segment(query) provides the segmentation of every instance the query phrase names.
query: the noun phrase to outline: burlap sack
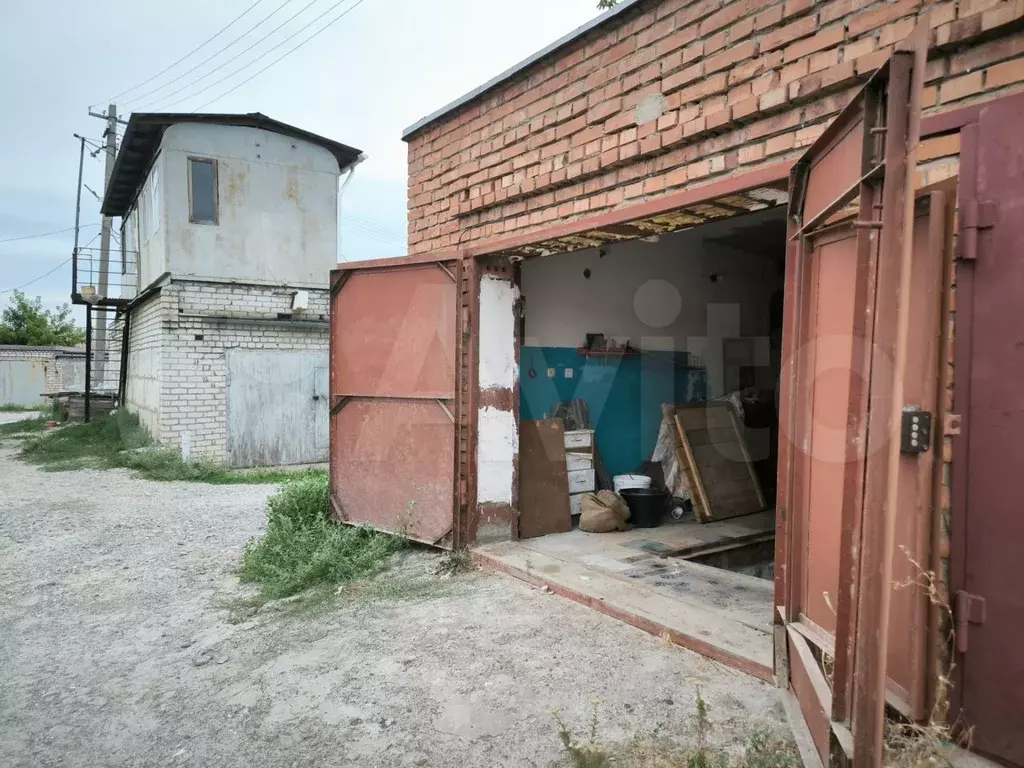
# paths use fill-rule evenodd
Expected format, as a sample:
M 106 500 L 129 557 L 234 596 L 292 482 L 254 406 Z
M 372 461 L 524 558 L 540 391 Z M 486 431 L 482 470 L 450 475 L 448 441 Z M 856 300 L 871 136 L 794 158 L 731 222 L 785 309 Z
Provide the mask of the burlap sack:
M 579 526 L 582 531 L 600 533 L 615 531 L 624 531 L 628 529 L 627 520 L 630 513 L 625 501 L 615 492 L 608 490 L 602 490 L 595 494 L 591 493 L 585 494 L 581 500 L 581 512 Z

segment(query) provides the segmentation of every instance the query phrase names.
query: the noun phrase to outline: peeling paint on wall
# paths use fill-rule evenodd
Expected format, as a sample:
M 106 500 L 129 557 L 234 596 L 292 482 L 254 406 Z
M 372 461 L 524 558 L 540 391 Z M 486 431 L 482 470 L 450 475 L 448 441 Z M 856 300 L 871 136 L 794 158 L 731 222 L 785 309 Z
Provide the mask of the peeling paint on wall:
M 518 288 L 510 281 L 486 274 L 480 281 L 480 336 L 485 342 L 480 345 L 479 372 L 479 384 L 481 389 L 511 389 L 515 384 L 518 374 L 515 345 L 515 312 L 514 305 L 519 295 Z
M 494 502 L 511 504 L 514 478 L 514 464 L 518 446 L 517 424 L 513 413 L 487 406 L 479 410 L 478 419 L 477 475 L 477 503 Z

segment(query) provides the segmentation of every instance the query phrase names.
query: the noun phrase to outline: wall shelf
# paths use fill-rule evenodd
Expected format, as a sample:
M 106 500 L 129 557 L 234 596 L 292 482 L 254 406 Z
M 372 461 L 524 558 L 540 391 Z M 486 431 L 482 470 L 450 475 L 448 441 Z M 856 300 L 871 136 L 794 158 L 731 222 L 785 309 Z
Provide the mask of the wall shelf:
M 584 347 L 577 347 L 577 353 L 583 357 L 610 358 L 639 357 L 640 351 L 632 348 L 611 350 L 605 349 L 592 349 Z

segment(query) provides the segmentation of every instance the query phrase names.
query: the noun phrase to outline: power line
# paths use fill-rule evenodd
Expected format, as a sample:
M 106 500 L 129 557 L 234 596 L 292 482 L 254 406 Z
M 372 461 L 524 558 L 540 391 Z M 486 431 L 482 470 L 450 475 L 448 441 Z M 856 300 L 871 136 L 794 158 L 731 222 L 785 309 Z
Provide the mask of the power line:
M 309 42 L 332 26 L 338 21 L 364 2 L 366 0 L 357 0 L 355 3 L 322 28 L 305 39 L 260 70 L 223 93 L 192 111 L 196 112 L 205 108 L 211 104 L 228 95 L 258 76 Z M 249 66 L 279 47 L 343 3 L 346 0 L 341 0 L 311 22 L 267 51 L 248 65 Z M 230 75 L 217 82 L 222 82 L 246 67 L 242 67 Z M 215 83 L 202 89 L 207 90 L 217 83 Z M 193 97 L 204 91 L 200 90 Z
M 226 61 L 219 64 L 207 73 L 201 75 L 175 90 L 157 97 L 135 111 L 148 111 L 151 106 L 187 89 L 209 77 L 264 41 L 280 29 L 317 2 L 317 0 L 312 0 L 307 5 L 280 25 L 258 39 L 248 47 Z M 184 72 L 173 80 L 128 101 L 127 103 L 135 103 L 176 83 L 191 73 L 200 68 L 239 42 L 282 10 L 295 0 L 285 0 L 280 6 L 236 38 L 213 54 Z
M 53 231 L 4 239 L 0 241 L 0 243 L 4 243 L 22 240 L 46 237 L 49 236 L 66 232 L 73 231 L 76 227 L 70 227 Z M 97 224 L 86 224 L 85 226 L 100 226 Z
M 212 36 L 173 63 L 150 78 L 106 100 L 108 103 L 113 102 L 125 95 L 132 92 L 156 79 L 172 69 L 196 53 L 214 40 L 258 6 L 264 0 L 256 0 L 253 4 Z
M 47 277 L 66 265 L 72 260 L 73 256 L 72 256 L 46 273 L 17 287 L 0 291 L 0 294 L 12 293 L 13 292 L 18 291 L 35 283 Z

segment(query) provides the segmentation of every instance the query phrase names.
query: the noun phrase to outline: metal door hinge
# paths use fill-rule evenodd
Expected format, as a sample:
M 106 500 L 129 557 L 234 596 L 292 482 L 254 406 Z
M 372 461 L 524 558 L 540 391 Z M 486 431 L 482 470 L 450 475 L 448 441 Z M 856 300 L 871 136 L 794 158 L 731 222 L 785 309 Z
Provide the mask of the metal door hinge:
M 961 590 L 955 593 L 954 619 L 955 625 L 955 639 L 957 652 L 966 653 L 968 649 L 969 625 L 981 625 L 985 623 L 986 617 L 986 602 L 984 598 L 977 595 L 973 595 Z
M 995 201 L 988 201 L 966 200 L 960 212 L 960 222 L 961 259 L 973 260 L 977 258 L 977 231 L 991 228 L 995 225 L 997 209 Z

